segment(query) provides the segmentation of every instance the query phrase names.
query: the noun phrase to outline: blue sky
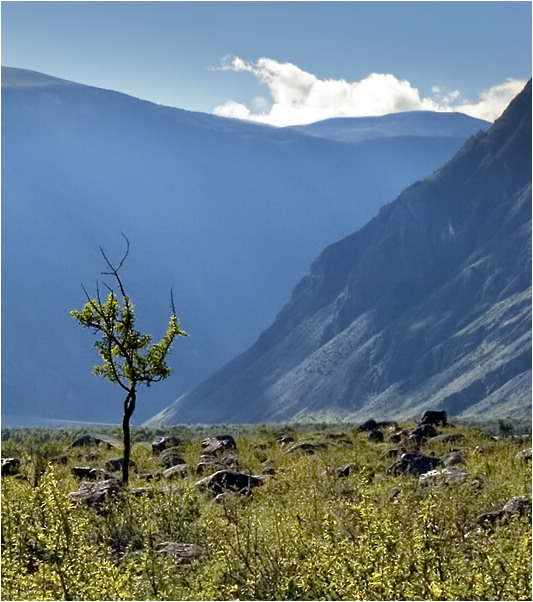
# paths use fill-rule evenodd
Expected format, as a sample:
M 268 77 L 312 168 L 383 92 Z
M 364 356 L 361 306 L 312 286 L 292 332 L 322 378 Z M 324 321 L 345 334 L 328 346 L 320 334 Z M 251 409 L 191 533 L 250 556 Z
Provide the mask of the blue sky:
M 77 82 L 119 91 L 160 104 L 283 125 L 308 122 L 339 115 L 381 114 L 410 109 L 458 110 L 493 120 L 531 76 L 531 1 L 475 2 L 200 2 L 139 2 L 129 1 L 49 2 L 5 1 L 1 2 L 2 31 L 2 64 L 41 72 Z

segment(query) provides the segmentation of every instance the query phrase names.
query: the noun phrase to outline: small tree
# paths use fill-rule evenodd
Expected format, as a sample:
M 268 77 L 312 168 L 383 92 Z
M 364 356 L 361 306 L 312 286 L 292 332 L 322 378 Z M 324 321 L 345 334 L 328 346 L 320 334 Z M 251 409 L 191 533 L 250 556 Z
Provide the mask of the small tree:
M 82 326 L 93 329 L 100 338 L 93 345 L 98 349 L 103 363 L 94 367 L 93 372 L 119 385 L 126 393 L 122 426 L 124 443 L 123 482 L 128 482 L 131 445 L 130 436 L 130 419 L 135 409 L 137 389 L 142 384 L 149 386 L 166 378 L 172 373 L 166 362 L 174 339 L 179 336 L 188 336 L 186 332 L 180 329 L 171 292 L 171 305 L 172 313 L 167 331 L 159 343 L 151 343 L 152 336 L 136 330 L 133 304 L 127 294 L 119 273 L 129 253 L 129 240 L 123 235 L 127 245 L 125 253 L 117 267 L 113 266 L 102 249 L 100 250 L 109 270 L 101 273 L 114 278 L 119 294 L 104 283 L 108 291 L 107 299 L 103 301 L 97 284 L 96 299 L 91 299 L 83 285 L 82 287 L 88 300 L 81 311 L 74 310 L 69 313 Z

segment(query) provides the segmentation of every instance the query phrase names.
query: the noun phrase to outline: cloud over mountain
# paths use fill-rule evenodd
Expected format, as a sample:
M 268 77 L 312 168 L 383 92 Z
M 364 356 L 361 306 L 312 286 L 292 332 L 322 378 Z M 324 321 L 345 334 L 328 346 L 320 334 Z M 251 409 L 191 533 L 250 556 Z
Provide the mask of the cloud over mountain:
M 291 63 L 281 63 L 273 59 L 263 57 L 254 62 L 247 62 L 238 57 L 226 57 L 218 68 L 223 71 L 248 72 L 254 75 L 259 82 L 267 86 L 273 103 L 254 101 L 254 108 L 263 107 L 256 112 L 244 104 L 230 100 L 214 109 L 216 115 L 256 121 L 277 126 L 299 125 L 336 117 L 376 116 L 405 111 L 430 110 L 442 112 L 459 111 L 478 118 L 494 121 L 503 111 L 510 101 L 524 86 L 526 81 L 511 79 L 482 92 L 478 101 L 460 100 L 460 92 L 456 90 L 449 92 L 433 87 L 433 98 L 421 97 L 420 92 L 407 80 L 401 80 L 390 74 L 372 73 L 360 81 L 350 82 L 345 80 L 321 79 Z

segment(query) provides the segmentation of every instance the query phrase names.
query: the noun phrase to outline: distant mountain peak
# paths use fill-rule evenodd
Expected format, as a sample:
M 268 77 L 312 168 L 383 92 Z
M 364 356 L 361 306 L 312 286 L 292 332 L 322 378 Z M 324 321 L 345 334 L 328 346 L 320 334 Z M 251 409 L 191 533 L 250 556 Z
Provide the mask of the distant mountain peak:
M 292 126 L 284 129 L 301 132 L 307 135 L 345 142 L 360 142 L 366 140 L 384 137 L 415 136 L 455 136 L 464 131 L 465 125 L 469 130 L 471 136 L 481 130 L 486 130 L 491 124 L 486 121 L 473 118 L 462 113 L 454 112 L 411 111 L 390 114 L 378 117 L 374 116 L 364 117 L 343 117 L 333 118 L 302 126 Z

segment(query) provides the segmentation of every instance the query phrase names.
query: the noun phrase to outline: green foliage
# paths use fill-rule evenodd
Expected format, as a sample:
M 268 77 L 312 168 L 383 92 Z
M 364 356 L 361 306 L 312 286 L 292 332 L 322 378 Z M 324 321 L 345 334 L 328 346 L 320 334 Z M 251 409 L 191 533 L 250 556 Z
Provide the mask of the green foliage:
M 527 517 L 516 516 L 496 523 L 490 528 L 481 528 L 476 519 L 479 514 L 500 508 L 514 495 L 531 495 L 531 465 L 516 460 L 516 452 L 531 445 L 531 438 L 492 437 L 477 429 L 462 426 L 452 428 L 465 436 L 461 442 L 429 441 L 423 452 L 442 456 L 454 446 L 461 448 L 469 477 L 463 483 L 420 488 L 416 476 L 389 476 L 385 469 L 393 462 L 382 455 L 388 444 L 369 442 L 367 434 L 347 429 L 339 436 L 332 430 L 295 429 L 292 434 L 296 441 L 316 443 L 315 455 L 291 453 L 276 441 L 272 428 L 264 426 L 245 432 L 229 427 L 222 432 L 234 432 L 241 464 L 253 474 L 261 474 L 265 460 L 277 470 L 249 496 L 226 494 L 218 501 L 195 488 L 196 474 L 170 482 L 161 477 L 162 469 L 149 444 L 159 429 L 134 429 L 132 455 L 134 466 L 129 487 L 99 510 L 71 502 L 70 494 L 80 485 L 71 472 L 74 465 L 102 466 L 117 453 L 102 446 L 68 448 L 70 431 L 8 430 L 9 452 L 20 452 L 22 475 L 2 478 L 2 598 L 16 600 L 531 600 L 531 524 Z M 215 430 L 169 426 L 164 432 L 185 438 L 179 452 L 192 467 L 200 461 L 202 438 Z M 196 546 L 202 551 L 187 561 L 161 549 L 169 542 Z M 33 477 L 36 458 L 44 458 L 40 477 L 36 483 Z M 335 469 L 350 462 L 354 469 L 341 479 Z M 142 475 L 148 471 L 155 477 L 147 482 Z
M 174 339 L 179 336 L 187 336 L 186 332 L 180 329 L 176 315 L 171 316 L 167 331 L 160 342 L 151 344 L 152 335 L 142 333 L 135 329 L 135 319 L 133 305 L 128 297 L 124 295 L 121 304 L 113 292 L 110 292 L 105 302 L 95 299 L 90 299 L 81 311 L 74 310 L 69 313 L 82 326 L 93 329 L 101 334 L 101 339 L 94 343 L 102 359 L 102 364 L 95 366 L 93 372 L 113 382 L 143 383 L 147 385 L 161 380 L 171 375 L 171 370 L 165 362 Z

